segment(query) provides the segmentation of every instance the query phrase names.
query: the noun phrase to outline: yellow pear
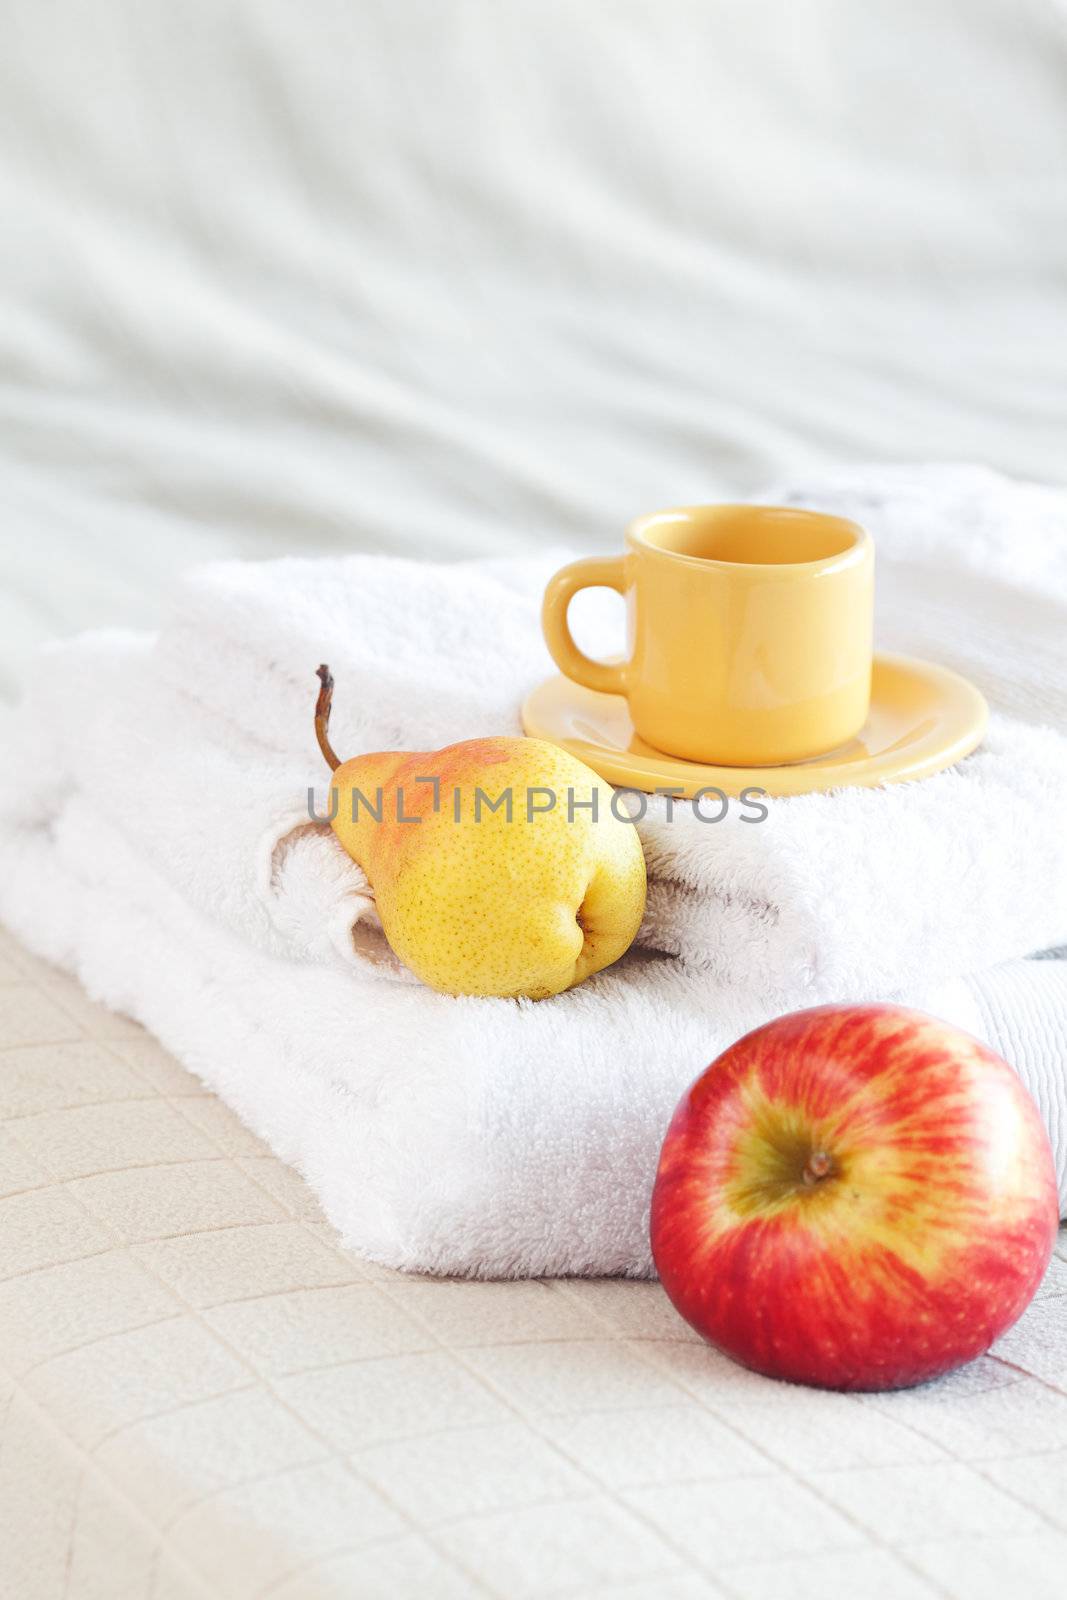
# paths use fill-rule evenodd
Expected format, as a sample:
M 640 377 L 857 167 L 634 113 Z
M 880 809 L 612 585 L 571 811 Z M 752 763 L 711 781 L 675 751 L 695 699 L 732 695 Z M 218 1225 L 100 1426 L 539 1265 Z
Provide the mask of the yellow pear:
M 618 959 L 632 943 L 644 910 L 647 877 L 640 840 L 612 788 L 581 762 L 547 741 L 514 737 L 487 737 L 454 744 L 433 752 L 377 752 L 339 762 L 327 734 L 334 680 L 323 665 L 315 721 L 319 746 L 334 772 L 330 804 L 331 824 L 343 847 L 368 875 L 386 939 L 400 960 L 430 987 L 449 994 L 543 998 L 559 993 Z

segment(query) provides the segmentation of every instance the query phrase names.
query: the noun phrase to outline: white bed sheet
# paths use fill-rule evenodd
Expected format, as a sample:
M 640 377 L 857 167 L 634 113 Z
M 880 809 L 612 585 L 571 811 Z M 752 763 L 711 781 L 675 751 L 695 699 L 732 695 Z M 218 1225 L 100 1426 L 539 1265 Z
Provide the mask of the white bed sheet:
M 976 459 L 1034 478 L 1067 478 L 1067 13 L 1055 0 L 770 0 L 744 7 L 727 0 L 311 0 L 297 7 L 280 0 L 101 0 L 79 7 L 10 0 L 0 55 L 0 206 L 8 228 L 0 266 L 0 693 L 12 694 L 19 660 L 33 640 L 92 622 L 154 622 L 174 571 L 207 556 L 353 547 L 461 555 L 549 540 L 610 546 L 631 514 L 661 504 L 737 494 L 796 470 L 851 459 Z

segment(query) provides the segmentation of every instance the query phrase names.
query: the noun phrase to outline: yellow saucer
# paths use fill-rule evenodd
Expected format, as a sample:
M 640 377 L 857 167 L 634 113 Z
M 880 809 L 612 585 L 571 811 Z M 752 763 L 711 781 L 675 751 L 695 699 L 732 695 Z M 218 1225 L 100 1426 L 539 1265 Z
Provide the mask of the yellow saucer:
M 523 703 L 522 721 L 526 734 L 560 745 L 613 784 L 649 792 L 668 786 L 690 799 L 702 788 L 717 788 L 734 797 L 747 787 L 758 787 L 771 796 L 787 796 L 846 787 L 872 787 L 924 778 L 951 766 L 976 748 L 985 732 L 989 709 L 976 687 L 948 669 L 905 656 L 876 654 L 873 663 L 871 707 L 867 723 L 854 740 L 823 756 L 785 766 L 744 768 L 696 763 L 662 753 L 636 736 L 624 697 L 589 690 L 558 674 L 535 688 Z

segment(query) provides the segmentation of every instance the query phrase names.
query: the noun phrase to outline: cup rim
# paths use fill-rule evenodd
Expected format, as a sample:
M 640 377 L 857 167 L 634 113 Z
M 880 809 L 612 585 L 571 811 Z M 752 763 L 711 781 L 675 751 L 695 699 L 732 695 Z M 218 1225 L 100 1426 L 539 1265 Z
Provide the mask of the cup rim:
M 784 506 L 752 502 L 709 502 L 665 508 L 636 517 L 626 527 L 626 542 L 630 546 L 657 557 L 697 568 L 757 572 L 772 577 L 840 570 L 862 561 L 874 544 L 867 529 L 850 518 L 805 507 Z M 834 554 L 807 561 L 762 563 L 734 561 L 667 550 L 645 538 L 646 529 L 663 520 L 693 519 L 694 514 L 710 511 L 770 513 L 798 521 L 832 523 L 853 535 L 853 542 L 845 549 Z

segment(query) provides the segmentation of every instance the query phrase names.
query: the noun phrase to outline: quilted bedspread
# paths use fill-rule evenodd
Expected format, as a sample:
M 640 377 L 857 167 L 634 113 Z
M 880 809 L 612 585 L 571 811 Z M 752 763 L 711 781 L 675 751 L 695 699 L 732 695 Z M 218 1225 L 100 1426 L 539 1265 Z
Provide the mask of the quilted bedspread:
M 93 1005 L 75 984 L 0 937 L 0 1594 L 24 1600 L 438 1600 L 567 1596 L 580 1600 L 803 1600 L 833 1592 L 860 1597 L 1059 1600 L 1067 1557 L 1067 1235 L 1032 1308 L 989 1356 L 937 1384 L 892 1396 L 842 1396 L 779 1385 L 746 1372 L 696 1340 L 654 1284 L 620 1280 L 480 1283 L 408 1278 L 343 1253 L 305 1185 L 135 1024 Z

